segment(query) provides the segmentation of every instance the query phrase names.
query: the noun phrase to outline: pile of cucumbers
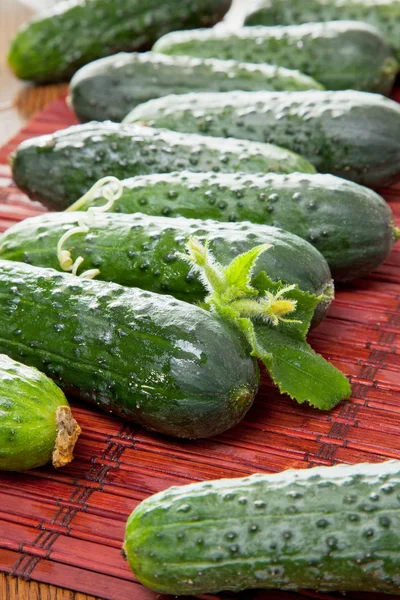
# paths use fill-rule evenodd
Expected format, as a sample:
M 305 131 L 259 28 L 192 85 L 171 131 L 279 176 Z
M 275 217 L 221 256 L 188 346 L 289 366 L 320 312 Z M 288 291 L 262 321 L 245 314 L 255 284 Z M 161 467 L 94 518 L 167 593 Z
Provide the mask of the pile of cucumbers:
M 400 14 L 400 0 L 257 0 L 232 7 L 223 21 L 212 27 L 228 11 L 229 1 L 69 0 L 23 27 L 12 42 L 8 61 L 18 77 L 40 83 L 71 79 L 68 102 L 82 124 L 22 142 L 10 158 L 14 180 L 21 190 L 53 211 L 22 222 L 0 235 L 0 470 L 24 470 L 52 462 L 56 468 L 68 464 L 80 432 L 64 394 L 69 393 L 160 434 L 192 439 L 217 435 L 240 422 L 254 401 L 259 386 L 258 358 L 265 364 L 278 388 L 296 400 L 327 410 L 352 393 L 348 380 L 307 345 L 306 332 L 324 319 L 334 295 L 334 284 L 365 277 L 385 261 L 400 235 L 390 208 L 376 190 L 400 179 L 400 106 L 389 97 L 399 68 L 400 47 L 393 23 Z M 394 461 L 381 466 L 359 465 L 204 483 L 165 491 L 139 505 L 128 520 L 123 551 L 140 582 L 163 594 L 199 594 L 259 587 L 265 588 L 380 591 L 400 594 L 400 465 Z

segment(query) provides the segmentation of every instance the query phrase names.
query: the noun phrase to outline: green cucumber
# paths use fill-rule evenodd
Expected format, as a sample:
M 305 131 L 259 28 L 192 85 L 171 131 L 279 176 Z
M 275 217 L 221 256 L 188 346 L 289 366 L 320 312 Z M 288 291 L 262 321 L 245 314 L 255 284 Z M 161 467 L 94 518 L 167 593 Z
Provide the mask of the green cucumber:
M 377 28 L 395 51 L 400 61 L 400 0 L 284 0 L 253 0 L 248 4 L 243 3 L 244 23 L 248 25 L 271 25 L 290 24 L 319 21 L 327 21 L 341 19 L 350 19 L 365 22 Z
M 160 36 L 178 27 L 182 29 L 205 25 L 211 25 L 224 15 L 230 4 L 228 0 L 193 0 L 189 2 L 178 0 L 161 1 L 157 0 L 68 0 L 48 10 L 43 12 L 20 29 L 11 44 L 8 60 L 16 75 L 22 79 L 43 82 L 67 79 L 81 66 L 98 58 L 112 54 L 122 50 L 130 51 L 151 46 Z
M 390 461 L 380 464 L 360 464 L 287 471 L 277 474 L 258 474 L 243 478 L 217 480 L 170 488 L 141 502 L 128 519 L 125 535 L 124 552 L 135 575 L 143 584 L 160 593 L 178 595 L 211 593 L 225 590 L 238 591 L 253 588 L 278 588 L 289 590 L 304 588 L 326 591 L 362 591 L 400 593 L 400 555 L 398 542 L 400 534 L 400 461 Z
M 197 438 L 215 435 L 231 427 L 241 419 L 252 404 L 258 385 L 257 364 L 250 358 L 247 344 L 235 328 L 205 310 L 170 297 L 99 281 L 94 281 L 16 262 L 0 260 L 0 350 L 48 374 L 63 388 L 71 390 L 85 400 L 96 403 L 102 409 L 119 415 L 152 430 L 179 437 Z
M 184 32 L 174 32 L 166 35 L 155 44 L 154 50 L 168 54 L 181 54 L 206 58 L 232 59 L 256 63 L 271 62 L 292 69 L 297 69 L 313 77 L 330 90 L 352 89 L 390 94 L 398 68 L 398 64 L 385 40 L 376 29 L 366 24 L 353 21 L 333 21 L 326 23 L 306 23 L 299 25 L 268 27 L 247 27 L 233 30 L 225 28 L 203 29 Z M 245 89 L 238 86 L 236 89 Z
M 239 89 L 251 91 L 264 90 L 294 90 L 323 89 L 323 86 L 311 78 L 298 72 L 273 65 L 239 62 L 235 60 L 225 61 L 210 59 L 201 59 L 184 56 L 169 57 L 164 54 L 148 53 L 122 53 L 93 62 L 79 70 L 72 79 L 70 89 L 70 102 L 80 121 L 83 122 L 92 120 L 103 121 L 108 119 L 119 122 L 137 105 L 148 100 L 173 93 L 184 93 L 192 91 L 226 91 Z
M 51 380 L 36 369 L 17 362 L 0 353 L 0 470 L 20 471 L 41 466 L 51 461 L 55 467 L 61 467 L 69 463 L 73 458 L 72 453 L 81 429 L 72 416 L 71 410 L 63 393 Z
M 210 136 L 224 136 L 278 144 L 304 156 L 321 172 L 334 174 L 373 187 L 389 184 L 400 177 L 400 105 L 378 94 L 350 91 L 266 92 L 236 92 L 172 95 L 150 101 L 135 108 L 127 118 L 125 122 L 144 122 L 151 126 L 162 127 L 186 133 L 200 132 Z
M 123 125 L 106 122 L 74 126 L 56 133 L 27 140 L 20 144 L 11 159 L 13 175 L 16 184 L 31 197 L 53 208 L 66 208 L 84 194 L 90 186 L 106 175 L 111 174 L 121 179 L 139 174 L 162 173 L 186 169 L 203 172 L 207 170 L 229 172 L 237 171 L 254 172 L 265 172 L 272 171 L 284 173 L 297 171 L 313 173 L 315 169 L 307 160 L 287 150 L 271 145 L 245 141 L 220 139 L 203 136 L 184 135 L 170 131 L 162 131 L 141 126 Z
M 210 239 L 210 248 L 218 261 L 226 266 L 235 257 L 258 245 L 269 243 L 273 246 L 259 257 L 253 274 L 254 284 L 260 293 L 265 291 L 265 274 L 275 281 L 281 281 L 286 284 L 297 284 L 301 290 L 322 296 L 315 313 L 314 325 L 318 324 L 324 316 L 333 297 L 333 288 L 329 268 L 323 257 L 307 242 L 296 236 L 273 227 L 248 223 L 224 223 L 181 218 L 156 217 L 139 214 L 91 213 L 67 212 L 46 214 L 26 220 L 7 230 L 0 238 L 0 259 L 26 262 L 36 266 L 49 267 L 61 270 L 57 255 L 57 243 L 63 234 L 77 226 L 80 222 L 88 224 L 89 233 L 76 233 L 65 243 L 64 248 L 70 250 L 74 259 L 81 255 L 84 259 L 82 270 L 97 268 L 101 271 L 98 278 L 128 286 L 138 287 L 159 293 L 168 293 L 182 300 L 190 302 L 201 302 L 207 294 L 197 276 L 193 275 L 189 264 L 178 258 L 176 251 L 184 252 L 190 236 L 195 236 L 200 240 Z
M 149 215 L 209 219 L 225 222 L 249 221 L 253 223 L 276 226 L 303 238 L 316 247 L 327 260 L 333 277 L 337 281 L 347 281 L 364 276 L 377 267 L 387 258 L 395 242 L 400 236 L 400 231 L 394 226 L 393 215 L 389 206 L 378 194 L 355 183 L 329 175 L 296 173 L 284 175 L 274 174 L 263 175 L 239 173 L 227 174 L 181 172 L 166 174 L 156 174 L 123 180 L 123 196 L 113 205 L 113 211 L 123 213 L 141 212 Z M 29 228 L 32 221 L 24 221 L 6 232 L 0 240 L 0 256 L 13 259 L 17 255 L 4 246 L 4 241 L 13 240 L 15 232 Z M 105 200 L 100 191 L 78 210 L 86 210 L 91 207 L 104 205 Z M 21 246 L 27 242 L 21 238 Z

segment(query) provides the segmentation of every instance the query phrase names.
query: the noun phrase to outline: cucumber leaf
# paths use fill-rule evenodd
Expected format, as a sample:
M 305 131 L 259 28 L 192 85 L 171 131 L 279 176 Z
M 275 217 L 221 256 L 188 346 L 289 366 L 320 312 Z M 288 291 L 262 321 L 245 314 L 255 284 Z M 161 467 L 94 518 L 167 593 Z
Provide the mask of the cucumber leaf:
M 239 255 L 232 260 L 231 263 L 224 268 L 225 280 L 228 288 L 233 288 L 236 292 L 235 297 L 245 296 L 243 295 L 253 296 L 258 294 L 258 292 L 251 284 L 252 276 L 256 261 L 260 254 L 269 248 L 271 244 L 264 244 L 253 248 L 249 251 Z
M 314 351 L 306 341 L 306 335 L 318 301 L 318 297 L 295 288 L 285 293 L 285 297 L 291 298 L 297 302 L 295 311 L 290 315 L 296 322 L 280 322 L 278 326 L 263 322 L 257 319 L 239 318 L 236 322 L 248 340 L 252 350 L 252 355 L 262 361 L 274 382 L 282 393 L 286 393 L 293 399 L 300 403 L 307 402 L 316 408 L 323 410 L 329 410 L 342 400 L 350 396 L 351 392 L 351 387 L 346 377 L 330 363 Z M 281 283 L 274 282 L 263 272 L 263 281 L 264 291 L 274 293 L 283 287 Z
M 286 333 L 279 327 L 275 328 L 264 324 L 254 324 L 254 333 L 257 343 L 257 355 L 265 365 L 273 380 L 282 393 L 286 393 L 300 403 L 307 401 L 313 406 L 322 410 L 330 410 L 339 402 L 351 395 L 351 387 L 346 377 L 330 363 L 312 349 L 308 343 Z

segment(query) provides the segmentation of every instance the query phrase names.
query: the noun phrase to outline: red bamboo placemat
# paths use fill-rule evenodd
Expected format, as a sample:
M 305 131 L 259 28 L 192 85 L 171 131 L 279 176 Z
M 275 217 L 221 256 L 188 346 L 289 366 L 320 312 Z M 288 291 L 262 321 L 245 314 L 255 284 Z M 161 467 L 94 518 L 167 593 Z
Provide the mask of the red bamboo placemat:
M 140 500 L 169 486 L 214 478 L 244 476 L 258 471 L 273 472 L 291 467 L 300 468 L 338 463 L 377 462 L 390 458 L 400 459 L 400 246 L 395 248 L 386 263 L 369 277 L 337 290 L 336 298 L 326 319 L 309 337 L 313 347 L 351 378 L 353 396 L 330 413 L 322 413 L 305 406 L 300 406 L 277 392 L 265 374 L 254 405 L 242 423 L 224 434 L 212 439 L 192 442 L 178 441 L 147 432 L 141 428 L 72 401 L 74 412 L 83 429 L 72 465 L 56 472 L 50 466 L 21 474 L 0 474 L 0 571 L 91 594 L 110 600 L 157 600 L 160 596 L 142 587 L 131 573 L 120 552 L 126 518 Z M 24 139 L 70 126 L 77 122 L 64 101 L 57 101 L 38 115 L 0 151 L 0 230 L 45 210 L 40 204 L 32 202 L 14 186 L 7 162 L 8 154 Z M 264 591 L 222 595 L 217 598 L 249 600 L 299 600 L 306 598 L 333 598 L 337 596 L 307 592 L 291 593 Z M 391 205 L 400 226 L 400 186 L 381 191 Z M 352 599 L 377 600 L 380 594 L 347 594 Z

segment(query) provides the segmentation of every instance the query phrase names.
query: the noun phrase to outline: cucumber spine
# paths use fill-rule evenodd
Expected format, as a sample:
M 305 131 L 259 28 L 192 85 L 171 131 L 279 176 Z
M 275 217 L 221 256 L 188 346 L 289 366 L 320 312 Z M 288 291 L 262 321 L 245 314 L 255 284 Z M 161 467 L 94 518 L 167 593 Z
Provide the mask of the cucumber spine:
M 225 14 L 230 4 L 228 0 L 193 0 L 189 3 L 178 0 L 169 0 L 161 3 L 157 0 L 77 0 L 67 0 L 39 14 L 20 28 L 11 43 L 8 56 L 9 65 L 19 78 L 42 83 L 66 80 L 81 66 L 98 58 L 124 50 L 130 51 L 147 48 L 161 35 L 177 27 L 185 29 L 203 25 L 213 25 Z
M 172 32 L 160 39 L 154 46 L 154 51 L 163 52 L 169 55 L 186 55 L 224 59 L 244 60 L 257 63 L 270 62 L 306 73 L 322 83 L 329 90 L 343 90 L 350 89 L 387 94 L 391 91 L 399 66 L 388 44 L 377 29 L 366 24 L 355 21 L 336 21 L 269 27 L 258 26 L 237 28 L 219 28 Z
M 202 284 L 192 272 L 188 263 L 178 258 L 177 251 L 184 252 L 189 238 L 193 235 L 201 241 L 210 239 L 210 249 L 217 260 L 226 266 L 235 257 L 257 245 L 271 243 L 272 247 L 259 257 L 253 275 L 254 284 L 260 293 L 264 292 L 264 274 L 276 281 L 280 281 L 284 284 L 297 284 L 301 290 L 321 296 L 314 318 L 314 325 L 318 324 L 325 315 L 333 296 L 333 287 L 329 268 L 325 260 L 313 246 L 296 236 L 273 227 L 248 223 L 221 223 L 213 221 L 136 214 L 98 213 L 65 212 L 46 214 L 26 220 L 7 230 L 0 238 L 0 258 L 60 270 L 57 248 L 58 241 L 66 231 L 74 229 L 79 223 L 87 224 L 89 233 L 78 233 L 71 237 L 67 245 L 74 259 L 81 256 L 85 259 L 81 269 L 100 269 L 99 279 L 110 281 L 132 287 L 138 287 L 162 294 L 168 293 L 182 300 L 195 303 L 203 301 L 206 293 Z
M 183 93 L 195 90 L 202 91 L 225 91 L 237 89 L 249 90 L 289 90 L 324 89 L 322 85 L 311 78 L 297 71 L 270 64 L 256 64 L 232 60 L 202 59 L 186 56 L 169 56 L 159 53 L 148 52 L 144 53 L 122 53 L 95 61 L 81 68 L 71 80 L 69 101 L 81 122 L 93 120 L 101 121 L 108 120 L 119 122 L 137 105 L 150 99 L 174 93 Z
M 289 590 L 304 588 L 326 591 L 368 591 L 400 593 L 400 558 L 398 550 L 398 538 L 400 531 L 400 461 L 389 461 L 381 464 L 344 465 L 287 471 L 274 475 L 258 474 L 243 478 L 211 481 L 170 488 L 141 502 L 128 519 L 125 536 L 124 551 L 137 578 L 145 585 L 158 592 L 178 595 L 236 591 L 254 588 L 277 588 Z
M 209 136 L 224 135 L 261 142 L 275 143 L 299 153 L 305 157 L 322 173 L 330 173 L 375 188 L 396 181 L 400 176 L 400 105 L 377 94 L 348 90 L 344 91 L 256 92 L 234 92 L 173 95 L 150 101 L 135 108 L 124 121 L 128 123 L 144 122 L 151 126 L 167 128 L 186 133 L 200 132 Z
M 242 4 L 242 10 L 235 11 L 235 16 L 233 9 L 226 17 L 236 28 L 239 24 L 254 25 L 273 25 L 336 20 L 339 12 L 341 19 L 350 19 L 364 22 L 376 27 L 390 44 L 399 60 L 400 56 L 399 29 L 398 24 L 400 20 L 400 0 L 333 0 L 329 2 L 322 0 L 287 0 L 283 2 L 279 0 L 255 0 L 249 5 Z
M 251 405 L 258 387 L 258 370 L 244 339 L 236 329 L 203 309 L 172 298 L 114 284 L 89 280 L 47 269 L 0 259 L 0 323 L 3 333 L 0 343 L 0 350 L 49 375 L 61 387 L 76 394 L 85 401 L 95 403 L 102 409 L 164 434 L 192 438 L 215 435 L 239 422 Z
M 278 227 L 301 237 L 316 247 L 327 260 L 335 281 L 347 281 L 364 276 L 377 267 L 386 259 L 399 236 L 399 230 L 395 227 L 392 212 L 383 198 L 371 190 L 349 181 L 331 175 L 294 173 L 285 175 L 273 174 L 245 174 L 176 172 L 168 174 L 156 174 L 123 180 L 123 194 L 113 206 L 114 212 L 125 213 L 140 212 L 151 215 L 219 220 L 223 222 L 236 222 L 245 221 Z M 100 192 L 77 210 L 83 210 L 105 204 Z M 5 255 L 13 258 L 13 254 Z
M 158 130 L 142 126 L 129 126 L 107 122 L 99 123 L 95 122 L 71 127 L 53 134 L 30 139 L 21 143 L 11 157 L 12 172 L 16 184 L 32 198 L 40 201 L 51 208 L 66 208 L 83 195 L 90 186 L 106 175 L 112 174 L 119 179 L 140 174 L 161 173 L 187 169 L 194 171 L 249 172 L 280 172 L 284 173 L 297 171 L 315 173 L 315 168 L 306 159 L 289 151 L 270 144 L 262 144 L 234 139 L 213 138 L 205 136 L 180 134 L 172 131 Z

